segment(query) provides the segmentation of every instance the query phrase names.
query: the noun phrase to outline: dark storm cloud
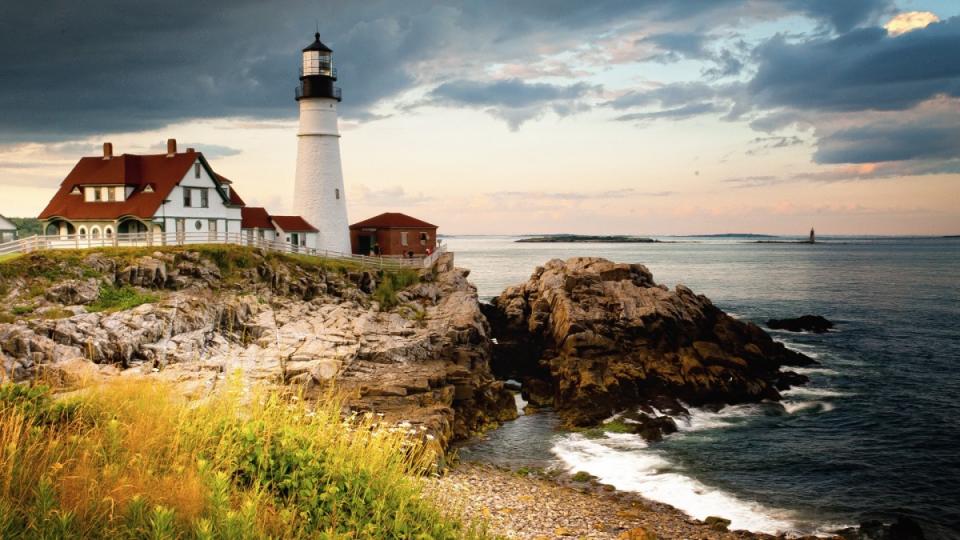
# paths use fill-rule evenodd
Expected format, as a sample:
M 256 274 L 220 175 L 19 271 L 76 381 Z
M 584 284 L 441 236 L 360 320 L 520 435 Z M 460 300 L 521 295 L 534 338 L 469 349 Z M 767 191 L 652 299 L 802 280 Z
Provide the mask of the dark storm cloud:
M 859 25 L 875 21 L 877 17 L 891 14 L 895 8 L 893 0 L 788 0 L 785 4 L 790 10 L 804 13 L 813 18 L 827 22 L 840 32 L 845 32 Z
M 444 83 L 433 89 L 429 95 L 430 102 L 474 106 L 493 106 L 513 108 L 522 108 L 562 100 L 570 100 L 584 96 L 592 87 L 584 82 L 566 86 L 543 83 L 527 83 L 518 79 L 493 81 L 473 81 L 463 80 Z
M 826 164 L 849 163 L 872 163 L 894 161 L 944 159 L 960 159 L 960 113 L 925 114 L 916 118 L 899 122 L 876 122 L 835 132 L 820 138 L 813 158 L 817 163 Z
M 443 83 L 429 92 L 426 100 L 418 105 L 442 105 L 456 107 L 465 107 L 482 109 L 506 121 L 512 129 L 516 130 L 523 122 L 540 116 L 549 109 L 562 117 L 589 109 L 589 105 L 581 101 L 583 97 L 599 88 L 583 83 L 568 85 L 557 85 L 545 83 L 527 83 L 519 79 L 508 79 L 492 81 L 459 80 Z
M 858 29 L 836 38 L 791 43 L 780 37 L 771 40 L 757 50 L 758 72 L 748 86 L 753 105 L 760 107 L 787 107 L 799 109 L 833 111 L 902 110 L 939 95 L 960 96 L 960 21 L 960 16 L 892 38 L 881 28 Z
M 674 3 L 657 0 L 535 0 L 520 2 L 496 0 L 443 4 L 430 0 L 387 1 L 233 0 L 150 0 L 133 3 L 122 0 L 54 1 L 39 3 L 9 1 L 0 5 L 0 143 L 28 140 L 61 140 L 90 134 L 151 129 L 185 119 L 237 116 L 255 119 L 294 118 L 296 111 L 293 98 L 300 49 L 308 43 L 317 21 L 324 41 L 333 47 L 345 98 L 341 109 L 346 118 L 371 119 L 374 105 L 419 85 L 463 77 L 464 62 L 473 62 L 480 72 L 489 63 L 534 61 L 543 45 L 571 49 L 625 21 L 689 23 L 695 28 L 737 20 L 748 7 L 760 5 L 769 11 L 785 11 L 780 0 L 692 0 Z M 797 2 L 793 8 L 842 26 L 861 19 L 886 2 L 844 1 L 861 7 L 830 7 L 834 2 Z M 696 36 L 660 38 L 663 43 L 696 52 Z M 726 72 L 731 73 L 736 63 L 727 63 Z

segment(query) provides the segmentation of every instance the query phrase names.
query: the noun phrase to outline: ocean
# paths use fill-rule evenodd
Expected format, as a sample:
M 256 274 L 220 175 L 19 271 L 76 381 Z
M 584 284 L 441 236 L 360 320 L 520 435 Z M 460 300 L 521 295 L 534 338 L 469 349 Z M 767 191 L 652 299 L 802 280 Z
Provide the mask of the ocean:
M 715 514 L 733 520 L 732 527 L 771 533 L 822 533 L 869 520 L 909 516 L 920 523 L 928 539 L 960 537 L 960 239 L 909 237 L 822 237 L 817 244 L 758 243 L 751 237 L 659 237 L 663 244 L 545 244 L 515 243 L 516 237 L 445 237 L 458 266 L 471 269 L 470 279 L 484 302 L 499 294 L 506 286 L 524 282 L 536 266 L 556 257 L 599 256 L 615 261 L 646 264 L 659 284 L 686 284 L 732 315 L 763 326 L 767 319 L 819 314 L 837 323 L 835 330 L 822 335 L 768 330 L 779 341 L 818 360 L 821 365 L 800 370 L 811 378 L 809 385 L 785 392 L 783 407 L 767 404 L 729 407 L 718 412 L 696 410 L 679 432 L 656 444 L 629 434 L 594 440 L 556 430 L 556 418 L 550 413 L 525 416 L 460 449 L 461 458 L 513 466 L 555 466 L 571 471 L 586 471 L 621 490 L 634 491 L 677 508 L 699 519 Z

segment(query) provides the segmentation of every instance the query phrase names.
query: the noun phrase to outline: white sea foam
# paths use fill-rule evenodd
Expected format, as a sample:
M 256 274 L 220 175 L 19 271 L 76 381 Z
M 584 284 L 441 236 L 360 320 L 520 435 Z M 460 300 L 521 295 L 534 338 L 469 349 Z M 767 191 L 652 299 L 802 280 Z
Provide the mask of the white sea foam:
M 820 398 L 839 397 L 850 396 L 850 393 L 830 389 L 802 386 L 798 386 L 782 391 L 780 395 L 794 397 L 815 397 Z
M 528 403 L 526 400 L 524 400 L 520 392 L 516 392 L 514 395 L 515 404 L 517 409 L 518 415 L 522 416 L 525 414 L 524 410 Z
M 676 470 L 672 464 L 657 453 L 646 449 L 646 443 L 636 436 L 623 434 L 609 439 L 591 440 L 575 434 L 560 440 L 552 450 L 567 466 L 570 471 L 585 471 L 595 476 L 602 482 L 612 485 L 619 490 L 637 492 L 650 499 L 671 505 L 694 518 L 702 520 L 711 515 L 721 516 L 731 520 L 731 528 L 770 533 L 789 532 L 797 529 L 790 512 L 766 507 L 756 502 L 743 500 L 721 490 L 706 485 Z
M 833 403 L 822 401 L 797 401 L 785 400 L 780 403 L 788 414 L 794 414 L 798 412 L 817 409 L 821 412 L 828 412 L 834 410 L 835 407 Z
M 789 366 L 784 369 L 805 375 L 818 375 L 834 376 L 839 374 L 837 371 L 829 368 L 821 367 L 797 367 Z
M 727 427 L 741 418 L 755 415 L 760 413 L 760 405 L 754 404 L 745 404 L 725 407 L 717 412 L 703 409 L 689 408 L 690 416 L 678 416 L 674 418 L 679 432 L 688 432 Z

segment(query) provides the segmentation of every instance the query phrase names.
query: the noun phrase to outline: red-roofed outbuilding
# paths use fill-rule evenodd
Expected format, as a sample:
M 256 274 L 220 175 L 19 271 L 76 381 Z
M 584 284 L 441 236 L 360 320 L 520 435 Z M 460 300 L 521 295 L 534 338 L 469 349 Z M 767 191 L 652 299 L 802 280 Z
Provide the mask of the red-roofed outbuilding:
M 406 214 L 389 212 L 350 225 L 351 246 L 353 253 L 367 255 L 387 255 L 410 256 L 425 255 L 433 252 L 436 248 L 437 226 Z

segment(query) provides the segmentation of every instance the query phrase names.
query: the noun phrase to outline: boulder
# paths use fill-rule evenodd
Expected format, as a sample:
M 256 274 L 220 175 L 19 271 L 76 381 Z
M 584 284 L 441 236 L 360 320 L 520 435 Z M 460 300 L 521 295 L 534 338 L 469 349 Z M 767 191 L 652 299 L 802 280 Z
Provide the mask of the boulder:
M 90 278 L 85 280 L 67 280 L 52 286 L 46 291 L 44 296 L 48 301 L 65 305 L 73 305 L 88 304 L 94 301 L 99 297 L 100 283 L 96 278 Z
M 771 319 L 767 321 L 767 326 L 772 329 L 780 329 L 795 332 L 802 332 L 807 331 L 817 333 L 825 333 L 834 327 L 833 323 L 822 316 L 812 315 L 805 315 L 796 318 L 776 319 Z
M 657 402 L 681 400 L 692 405 L 742 403 L 781 398 L 778 390 L 801 381 L 799 374 L 784 375 L 779 369 L 785 365 L 810 365 L 813 360 L 774 341 L 759 326 L 730 317 L 706 298 L 679 284 L 673 291 L 656 284 L 648 269 L 639 264 L 620 264 L 599 258 L 573 258 L 566 261 L 553 260 L 538 268 L 527 282 L 508 288 L 485 309 L 496 339 L 493 363 L 497 375 L 522 380 L 525 399 L 537 405 L 550 400 L 568 426 L 592 425 L 621 410 Z M 678 411 L 683 406 L 665 405 Z M 658 429 L 651 427 L 650 436 Z

